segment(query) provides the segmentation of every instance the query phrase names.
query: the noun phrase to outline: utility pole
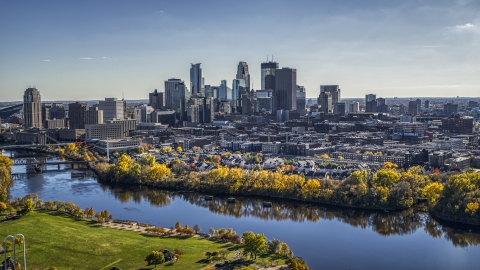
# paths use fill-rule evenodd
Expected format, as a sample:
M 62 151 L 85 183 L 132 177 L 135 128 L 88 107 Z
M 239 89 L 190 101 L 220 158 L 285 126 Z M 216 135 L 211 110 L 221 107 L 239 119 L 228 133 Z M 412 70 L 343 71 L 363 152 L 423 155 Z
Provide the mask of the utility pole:
M 106 138 L 106 142 L 107 156 L 107 162 L 110 162 L 109 151 L 109 144 L 108 137 Z

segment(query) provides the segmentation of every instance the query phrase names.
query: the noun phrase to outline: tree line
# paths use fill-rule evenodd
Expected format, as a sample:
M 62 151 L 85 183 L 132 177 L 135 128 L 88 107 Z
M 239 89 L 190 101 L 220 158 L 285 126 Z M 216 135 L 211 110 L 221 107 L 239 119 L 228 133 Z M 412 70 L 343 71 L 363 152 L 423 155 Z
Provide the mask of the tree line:
M 217 166 L 213 170 L 206 172 L 192 171 L 183 161 L 175 160 L 169 164 L 158 164 L 153 155 L 144 155 L 138 163 L 126 155 L 122 155 L 115 164 L 100 163 L 96 167 L 100 180 L 111 183 L 132 184 L 142 184 L 160 188 L 179 189 L 230 194 L 268 196 L 345 206 L 373 209 L 407 209 L 411 207 L 418 201 L 427 201 L 430 209 L 436 213 L 446 216 L 453 220 L 476 224 L 480 224 L 480 213 L 479 209 L 480 197 L 480 173 L 473 172 L 440 174 L 438 173 L 426 174 L 423 167 L 417 166 L 412 167 L 407 170 L 399 169 L 396 164 L 386 162 L 382 168 L 374 172 L 363 170 L 355 171 L 346 180 L 312 179 L 307 179 L 302 175 L 292 174 L 282 169 L 272 170 L 251 170 L 235 167 Z

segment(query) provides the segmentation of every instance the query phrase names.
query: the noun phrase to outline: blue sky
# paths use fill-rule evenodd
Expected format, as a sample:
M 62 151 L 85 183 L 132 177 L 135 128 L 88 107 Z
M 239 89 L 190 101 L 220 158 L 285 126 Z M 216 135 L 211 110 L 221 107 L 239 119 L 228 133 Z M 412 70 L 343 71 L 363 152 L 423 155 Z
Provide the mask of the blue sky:
M 247 61 L 255 90 L 260 88 L 260 64 L 271 54 L 280 66 L 297 68 L 297 82 L 307 88 L 307 97 L 318 97 L 320 84 L 340 84 L 343 97 L 360 97 L 372 92 L 382 97 L 435 96 L 480 96 L 480 1 L 476 0 L 413 0 L 391 1 L 387 0 L 287 1 L 282 0 L 230 1 L 221 0 L 169 1 L 0 1 L 0 101 L 22 100 L 23 90 L 34 84 L 41 92 L 43 100 L 83 100 L 121 97 L 123 92 L 126 99 L 145 99 L 154 88 L 163 91 L 163 81 L 173 77 L 184 79 L 188 84 L 190 63 L 201 62 L 206 84 L 219 85 L 222 79 L 232 80 L 235 76 L 238 61 Z

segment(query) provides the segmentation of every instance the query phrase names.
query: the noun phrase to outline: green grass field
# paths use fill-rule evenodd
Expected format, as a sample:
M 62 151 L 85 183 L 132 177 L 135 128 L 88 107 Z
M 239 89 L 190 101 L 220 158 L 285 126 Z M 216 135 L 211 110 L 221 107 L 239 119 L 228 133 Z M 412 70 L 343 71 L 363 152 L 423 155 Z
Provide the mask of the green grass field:
M 123 269 L 152 269 L 153 265 L 147 267 L 144 259 L 151 251 L 165 248 L 173 252 L 177 248 L 183 250 L 184 254 L 178 262 L 171 266 L 157 266 L 157 269 L 198 269 L 206 265 L 200 262 L 205 259 L 205 251 L 218 251 L 222 248 L 222 244 L 195 237 L 191 238 L 173 238 L 146 236 L 138 232 L 126 231 L 100 227 L 91 222 L 43 213 L 32 213 L 15 221 L 0 222 L 0 237 L 2 242 L 6 235 L 23 234 L 25 237 L 28 270 L 34 267 L 38 269 L 47 269 L 52 265 L 59 269 L 108 269 L 114 265 Z M 5 254 L 1 254 L 1 262 Z M 13 255 L 13 251 L 8 253 Z

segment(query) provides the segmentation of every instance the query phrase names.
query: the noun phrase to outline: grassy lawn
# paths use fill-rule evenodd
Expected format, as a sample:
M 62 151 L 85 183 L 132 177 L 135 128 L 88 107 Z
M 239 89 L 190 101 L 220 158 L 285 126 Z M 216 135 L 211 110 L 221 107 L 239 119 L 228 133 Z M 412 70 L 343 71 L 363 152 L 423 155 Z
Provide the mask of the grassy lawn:
M 28 270 L 35 266 L 39 269 L 54 266 L 58 269 L 108 269 L 114 265 L 123 269 L 152 269 L 153 265 L 147 267 L 144 259 L 151 251 L 165 248 L 173 252 L 177 248 L 183 250 L 184 254 L 178 262 L 171 266 L 157 266 L 158 269 L 198 269 L 205 266 L 205 251 L 218 251 L 222 248 L 222 244 L 199 238 L 169 238 L 146 236 L 138 232 L 126 231 L 100 227 L 87 221 L 75 220 L 70 218 L 42 213 L 31 212 L 33 213 L 14 221 L 0 222 L 0 237 L 2 242 L 6 235 L 22 234 L 25 236 Z

